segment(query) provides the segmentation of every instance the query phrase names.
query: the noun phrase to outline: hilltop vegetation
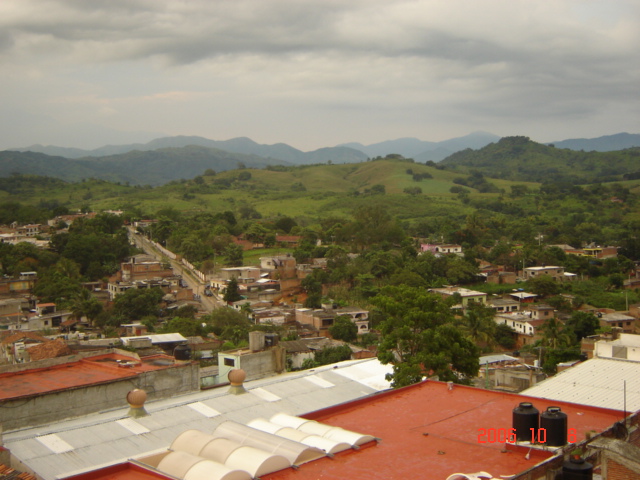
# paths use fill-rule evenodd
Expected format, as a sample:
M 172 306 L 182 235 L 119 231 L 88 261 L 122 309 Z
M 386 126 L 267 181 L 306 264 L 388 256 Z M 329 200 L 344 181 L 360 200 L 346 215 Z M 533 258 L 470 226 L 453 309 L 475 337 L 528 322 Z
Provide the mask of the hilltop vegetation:
M 486 176 L 514 181 L 530 181 L 543 183 L 556 182 L 565 182 L 577 184 L 584 184 L 622 180 L 625 174 L 632 174 L 640 169 L 640 147 L 613 152 L 588 152 L 557 148 L 530 141 L 528 137 L 505 137 L 496 143 L 492 143 L 478 150 L 467 149 L 456 153 L 443 160 L 440 165 L 462 172 L 478 171 Z
M 443 168 L 438 164 L 425 165 L 395 156 L 355 164 L 296 166 L 268 166 L 262 169 L 239 169 L 216 173 L 211 170 L 190 180 L 173 181 L 159 187 L 125 185 L 94 179 L 71 183 L 48 178 L 17 175 L 0 181 L 0 202 L 6 205 L 5 223 L 39 221 L 49 212 L 123 209 L 130 218 L 154 218 L 159 211 L 169 208 L 185 219 L 198 215 L 231 212 L 242 222 L 272 223 L 283 217 L 293 218 L 300 228 L 321 230 L 324 219 L 350 219 L 357 208 L 379 205 L 412 236 L 449 241 L 462 244 L 490 246 L 497 239 L 526 242 L 541 234 L 547 243 L 566 243 L 578 245 L 582 242 L 619 243 L 624 239 L 628 228 L 636 229 L 640 218 L 637 200 L 639 180 L 581 186 L 564 183 L 547 183 L 519 182 L 490 178 L 476 171 L 470 175 Z

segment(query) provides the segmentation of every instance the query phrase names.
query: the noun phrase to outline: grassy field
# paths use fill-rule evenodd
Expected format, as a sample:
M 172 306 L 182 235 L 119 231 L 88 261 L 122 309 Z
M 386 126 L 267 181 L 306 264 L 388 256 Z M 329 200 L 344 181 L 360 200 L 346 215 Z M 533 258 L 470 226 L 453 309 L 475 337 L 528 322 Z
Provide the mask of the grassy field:
M 116 209 L 135 210 L 153 217 L 158 210 L 169 207 L 187 214 L 202 212 L 219 213 L 227 210 L 237 212 L 246 206 L 254 209 L 265 218 L 288 216 L 295 218 L 302 224 L 308 224 L 329 216 L 350 217 L 359 206 L 381 203 L 392 216 L 410 223 L 430 219 L 459 221 L 478 209 L 483 202 L 491 209 L 495 210 L 491 203 L 517 207 L 529 215 L 535 215 L 543 211 L 547 215 L 563 219 L 569 211 L 578 212 L 589 218 L 596 214 L 584 208 L 580 200 L 569 196 L 553 203 L 541 203 L 535 193 L 514 200 L 510 194 L 512 185 L 526 185 L 532 193 L 541 186 L 535 183 L 516 182 L 500 179 L 487 179 L 503 193 L 480 193 L 472 188 L 464 187 L 470 192 L 466 203 L 456 194 L 450 192 L 454 179 L 461 177 L 460 173 L 406 161 L 386 159 L 359 163 L 331 165 L 327 164 L 285 168 L 281 170 L 249 169 L 227 171 L 190 180 L 177 181 L 158 187 L 131 186 L 90 179 L 80 182 L 46 186 L 39 185 L 27 186 L 12 194 L 0 190 L 0 202 L 14 201 L 34 205 L 47 201 L 55 201 L 73 210 L 86 207 L 96 210 Z M 604 207 L 622 219 L 640 220 L 640 211 L 613 203 Z M 640 192 L 640 180 L 617 183 L 635 193 Z M 414 195 L 404 193 L 405 188 L 419 187 L 423 193 Z M 371 189 L 377 185 L 384 185 L 385 194 L 372 194 Z M 433 177 L 415 181 L 412 174 L 428 173 Z

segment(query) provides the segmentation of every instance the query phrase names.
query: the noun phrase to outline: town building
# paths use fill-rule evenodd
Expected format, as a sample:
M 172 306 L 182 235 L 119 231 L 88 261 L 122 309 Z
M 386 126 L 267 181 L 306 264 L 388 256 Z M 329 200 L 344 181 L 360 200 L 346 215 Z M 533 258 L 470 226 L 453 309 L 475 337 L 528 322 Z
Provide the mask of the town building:
M 514 480 L 541 480 L 555 477 L 576 446 L 595 467 L 610 475 L 602 480 L 614 480 L 613 472 L 621 463 L 634 472 L 639 441 L 638 414 L 624 420 L 624 411 L 488 390 L 428 380 L 399 390 L 388 390 L 384 368 L 375 360 L 341 363 L 240 384 L 241 390 L 220 388 L 143 403 L 143 413 L 132 417 L 125 405 L 94 415 L 53 422 L 45 427 L 7 431 L 4 435 L 5 447 L 10 454 L 13 467 L 37 475 L 43 480 L 136 479 L 141 472 L 133 466 L 148 470 L 149 478 L 229 478 L 247 480 L 258 475 L 265 480 L 430 478 L 457 480 L 472 478 L 472 472 L 490 472 L 489 478 L 510 478 Z M 558 407 L 567 418 L 567 445 L 559 446 L 535 443 L 524 437 L 515 442 L 506 441 L 513 425 L 514 409 L 529 401 L 540 413 Z M 299 442 L 316 434 L 315 442 L 325 442 L 325 454 Z M 204 477 L 186 474 L 200 463 L 208 474 Z M 219 456 L 219 463 L 212 463 L 204 445 Z M 289 459 L 288 463 L 272 456 L 275 452 Z M 323 432 L 334 432 L 332 444 Z M 162 463 L 173 451 L 182 453 Z M 229 451 L 238 452 L 237 461 L 229 457 Z M 293 457 L 276 447 L 285 445 Z
M 335 305 L 324 304 L 322 309 L 300 308 L 296 308 L 295 313 L 295 320 L 301 324 L 309 326 L 315 330 L 321 336 L 330 336 L 329 329 L 334 324 L 335 320 L 338 316 L 348 316 L 358 329 L 358 334 L 362 334 L 369 333 L 369 311 L 355 307 L 339 307 Z
M 246 394 L 236 395 L 229 393 L 227 387 L 184 393 L 176 392 L 171 396 L 163 399 L 151 398 L 151 385 L 147 392 L 150 398 L 144 406 L 148 416 L 133 418 L 128 415 L 129 407 L 125 400 L 126 393 L 108 396 L 118 405 L 101 410 L 99 414 L 91 414 L 71 419 L 58 418 L 45 425 L 32 428 L 5 428 L 3 436 L 5 449 L 10 452 L 12 468 L 38 475 L 38 480 L 58 480 L 80 475 L 97 475 L 79 478 L 132 480 L 139 477 L 99 477 L 101 468 L 109 468 L 121 472 L 132 473 L 129 460 L 147 456 L 151 453 L 166 450 L 180 433 L 195 429 L 213 433 L 218 425 L 230 420 L 245 425 L 258 417 L 269 418 L 278 413 L 299 415 L 360 399 L 390 388 L 385 376 L 392 368 L 382 365 L 375 359 L 344 362 L 307 371 L 293 372 L 245 383 Z M 140 479 L 160 478 L 147 476 Z
M 624 333 L 631 334 L 635 333 L 636 329 L 636 325 L 637 321 L 635 317 L 622 312 L 613 312 L 604 314 L 599 318 L 601 326 L 606 326 L 614 328 L 619 328 Z
M 530 314 L 531 318 L 535 320 L 545 320 L 549 319 L 554 318 L 556 313 L 555 309 L 551 306 L 546 304 L 537 303 L 535 304 L 529 304 L 525 306 L 524 311 Z
M 593 356 L 600 358 L 614 358 L 626 360 L 630 360 L 640 362 L 640 335 L 630 334 L 626 334 L 622 333 L 618 338 L 612 340 L 600 339 L 595 342 L 593 352 Z
M 133 388 L 142 388 L 148 391 L 150 397 L 158 399 L 199 390 L 198 364 L 189 362 L 175 362 L 173 357 L 163 355 L 141 358 L 130 352 L 115 349 L 107 351 L 100 355 L 94 353 L 44 360 L 27 364 L 0 367 L 0 399 L 4 408 L 0 408 L 0 423 L 6 431 L 51 423 L 62 419 L 95 413 L 119 405 L 124 395 Z
M 576 279 L 578 275 L 571 273 L 565 271 L 564 267 L 558 266 L 535 266 L 533 267 L 528 267 L 524 268 L 524 277 L 526 281 L 543 275 L 548 276 L 557 281 L 563 282 L 566 281 L 572 281 Z
M 174 276 L 174 273 L 171 267 L 165 268 L 162 262 L 158 261 L 153 257 L 148 255 L 136 255 L 121 264 L 119 275 L 115 280 L 126 282 L 133 282 L 137 281 L 162 279 Z
M 459 295 L 461 302 L 458 307 L 464 308 L 468 307 L 472 303 L 477 303 L 486 305 L 487 301 L 487 293 L 476 291 L 461 287 L 453 286 L 448 286 L 441 288 L 434 288 L 427 290 L 430 292 L 435 293 L 444 298 L 451 297 L 455 295 Z
M 520 310 L 521 303 L 516 300 L 512 298 L 505 298 L 499 297 L 497 298 L 489 298 L 487 301 L 487 306 L 491 307 L 498 313 L 505 313 L 516 312 Z
M 523 346 L 532 344 L 541 337 L 539 330 L 545 320 L 537 319 L 533 318 L 532 312 L 512 312 L 494 315 L 494 321 L 499 325 L 504 324 L 513 329 L 516 333 L 516 347 L 520 348 Z
M 454 254 L 460 256 L 464 255 L 462 246 L 455 244 L 421 244 L 420 248 L 420 252 L 423 253 L 427 252 L 435 255 Z
M 25 294 L 30 293 L 36 282 L 37 278 L 37 272 L 21 272 L 17 278 L 4 278 L 0 279 L 0 294 L 8 295 Z
M 523 394 L 552 401 L 562 401 L 629 412 L 636 412 L 640 410 L 640 362 L 615 358 L 595 358 L 582 362 L 555 375 L 522 392 Z

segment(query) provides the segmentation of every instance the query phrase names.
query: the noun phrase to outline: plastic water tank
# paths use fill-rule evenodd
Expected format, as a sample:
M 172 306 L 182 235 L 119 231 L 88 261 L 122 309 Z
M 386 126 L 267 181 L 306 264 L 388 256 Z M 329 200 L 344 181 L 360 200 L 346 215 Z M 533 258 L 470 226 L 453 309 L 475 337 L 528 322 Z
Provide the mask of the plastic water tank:
M 560 407 L 550 406 L 547 410 L 540 415 L 540 429 L 545 429 L 546 439 L 545 445 L 559 447 L 567 444 L 567 434 L 568 424 L 567 415 L 563 412 L 562 412 Z
M 191 350 L 189 346 L 185 344 L 181 344 L 177 346 L 176 346 L 174 350 L 174 359 L 184 361 L 192 359 L 191 358 Z
M 512 426 L 516 431 L 516 441 L 530 441 L 532 437 L 531 429 L 533 428 L 536 433 L 539 425 L 539 411 L 529 402 L 521 402 L 518 406 L 513 409 L 513 417 Z
M 569 460 L 564 462 L 562 468 L 562 480 L 593 480 L 593 465 L 581 458 L 576 459 L 572 458 Z

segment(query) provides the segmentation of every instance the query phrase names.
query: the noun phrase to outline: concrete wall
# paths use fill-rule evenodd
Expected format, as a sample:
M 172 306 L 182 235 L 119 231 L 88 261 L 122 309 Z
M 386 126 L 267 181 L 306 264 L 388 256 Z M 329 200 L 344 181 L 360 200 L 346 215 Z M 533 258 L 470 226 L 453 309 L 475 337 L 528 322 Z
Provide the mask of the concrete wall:
M 71 388 L 63 391 L 12 400 L 5 400 L 0 411 L 0 423 L 6 431 L 46 424 L 66 418 L 70 418 L 120 407 L 125 415 L 129 408 L 125 395 L 134 388 L 144 389 L 148 395 L 148 401 L 156 399 L 167 398 L 177 394 L 198 391 L 200 387 L 199 378 L 199 364 L 190 362 L 169 368 L 143 373 L 137 376 L 96 385 Z
M 502 369 L 494 369 L 490 370 L 490 377 L 493 377 L 493 382 L 495 387 L 508 387 L 513 389 L 518 392 L 535 385 L 540 381 L 544 380 L 546 376 L 544 374 L 535 372 L 531 369 L 523 370 L 506 368 Z
M 228 382 L 227 376 L 230 370 L 242 368 L 246 374 L 246 381 L 264 377 L 283 372 L 285 368 L 285 362 L 286 350 L 281 347 L 277 346 L 267 350 L 258 352 L 250 353 L 236 354 L 232 352 L 221 352 L 218 354 L 219 364 L 219 378 L 220 382 Z M 235 366 L 226 366 L 224 360 L 225 358 L 234 359 Z

